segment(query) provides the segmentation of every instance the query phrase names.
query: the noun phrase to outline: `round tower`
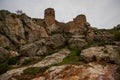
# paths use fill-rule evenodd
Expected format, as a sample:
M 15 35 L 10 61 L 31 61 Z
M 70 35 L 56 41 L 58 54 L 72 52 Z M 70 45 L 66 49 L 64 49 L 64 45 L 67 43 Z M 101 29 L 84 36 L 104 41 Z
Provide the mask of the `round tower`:
M 55 12 L 53 8 L 47 8 L 45 11 L 44 16 L 45 22 L 47 26 L 51 26 L 51 25 L 55 24 Z

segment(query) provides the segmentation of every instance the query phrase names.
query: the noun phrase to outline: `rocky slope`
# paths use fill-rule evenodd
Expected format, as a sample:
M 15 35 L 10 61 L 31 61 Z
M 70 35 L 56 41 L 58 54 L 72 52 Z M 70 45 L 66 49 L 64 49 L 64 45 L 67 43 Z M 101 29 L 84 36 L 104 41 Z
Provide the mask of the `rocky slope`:
M 76 17 L 72 21 L 65 23 L 60 22 L 55 19 L 55 13 L 54 9 L 50 8 L 49 8 L 45 10 L 44 19 L 40 19 L 32 18 L 28 17 L 25 13 L 18 14 L 12 13 L 6 10 L 0 10 L 0 70 L 4 72 L 0 72 L 0 80 L 23 80 L 24 74 L 24 70 L 31 67 L 41 67 L 50 66 L 48 70 L 44 72 L 37 71 L 39 72 L 33 75 L 32 73 L 33 77 L 29 77 L 32 75 L 27 75 L 26 79 L 31 80 L 31 79 L 36 80 L 119 80 L 120 78 L 119 74 L 120 76 L 119 69 L 120 61 L 119 56 L 120 58 L 119 31 L 119 27 L 114 29 L 108 30 L 101 30 L 92 28 L 90 24 L 88 23 L 85 15 L 81 14 Z M 43 58 L 40 62 L 40 60 L 33 64 L 25 65 L 23 67 L 22 63 L 24 63 L 24 57 L 32 60 L 33 61 L 37 59 L 35 58 Z M 9 65 L 9 66 L 17 69 L 10 70 L 6 69 L 5 65 Z M 59 65 L 54 67 L 55 63 L 57 65 Z M 17 67 L 13 67 L 13 66 L 17 66 Z M 30 61 L 25 62 L 27 63 Z M 66 64 L 64 65 L 61 64 Z M 38 75 L 37 77 L 35 76 Z
M 47 56 L 41 61 L 33 65 L 28 66 L 20 68 L 15 69 L 8 71 L 4 74 L 0 75 L 0 80 L 7 80 L 13 76 L 20 75 L 22 74 L 24 70 L 30 67 L 42 67 L 47 66 L 61 62 L 62 62 L 62 60 L 70 54 L 70 51 L 67 49 L 64 49 L 60 50 L 60 51 L 49 56 Z
M 106 46 L 95 47 L 91 47 L 87 49 L 84 49 L 81 53 L 80 55 L 88 62 L 94 61 L 103 62 L 101 61 L 105 62 L 109 62 L 108 63 L 110 62 L 113 63 L 120 64 L 120 58 L 119 60 L 120 56 L 120 50 L 119 52 L 120 48 L 119 46 L 118 46 L 104 45 Z
M 79 15 L 71 22 L 75 24 L 74 25 L 70 25 L 70 27 L 68 27 L 69 22 L 63 25 L 60 24 L 63 24 L 55 20 L 55 13 L 54 9 L 49 8 L 45 10 L 45 18 L 43 19 L 34 19 L 29 17 L 24 13 L 20 14 L 10 13 L 9 11 L 5 10 L 1 10 L 0 13 L 0 47 L 3 48 L 1 53 L 0 51 L 0 55 L 5 54 L 10 53 L 10 49 L 11 50 L 18 52 L 19 55 L 24 56 L 30 56 L 43 55 L 48 51 L 52 49 L 54 49 L 62 45 L 65 45 L 65 43 L 69 43 L 71 48 L 80 48 L 87 44 L 86 40 L 89 38 L 93 38 L 89 35 L 91 33 L 93 34 L 90 28 L 90 25 L 88 25 L 86 19 L 85 15 Z M 3 57 L 4 58 L 3 62 L 6 58 L 6 56 L 1 56 L 0 56 L 2 62 Z M 69 36 L 68 37 L 68 32 L 71 35 Z M 74 30 L 73 29 L 75 28 L 74 32 L 70 30 Z M 74 43 L 76 42 L 80 44 L 78 44 Z M 80 37 L 83 36 L 82 38 Z M 82 46 L 81 44 L 82 42 Z M 78 26 L 80 27 L 77 27 Z M 89 31 L 89 34 L 88 33 Z M 6 52 L 7 50 L 7 53 Z
M 37 78 L 31 79 L 34 80 L 119 80 L 120 78 L 119 73 L 118 75 L 116 71 L 117 67 L 118 66 L 110 64 L 108 65 L 104 65 L 104 66 L 97 63 L 88 63 L 90 64 L 80 65 L 81 66 L 74 65 L 70 65 L 58 66 L 58 67 L 56 66 L 49 69 L 45 72 L 43 76 Z

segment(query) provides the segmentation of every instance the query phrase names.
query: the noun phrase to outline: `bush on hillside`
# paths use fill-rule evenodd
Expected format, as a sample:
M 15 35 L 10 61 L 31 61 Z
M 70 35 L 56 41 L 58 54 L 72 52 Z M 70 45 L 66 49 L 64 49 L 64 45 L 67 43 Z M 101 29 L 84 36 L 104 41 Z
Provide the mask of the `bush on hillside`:
M 2 74 L 6 72 L 9 68 L 9 65 L 5 63 L 1 64 L 0 65 L 0 74 Z
M 20 57 L 18 56 L 14 57 L 13 57 L 9 59 L 8 59 L 7 63 L 10 65 L 13 65 L 17 63 L 20 59 Z

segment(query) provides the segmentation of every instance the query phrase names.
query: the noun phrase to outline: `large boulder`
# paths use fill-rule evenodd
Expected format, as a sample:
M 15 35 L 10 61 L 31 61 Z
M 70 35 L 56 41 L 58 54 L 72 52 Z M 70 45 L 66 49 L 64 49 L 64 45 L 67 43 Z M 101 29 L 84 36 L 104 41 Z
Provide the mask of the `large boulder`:
M 42 66 L 40 67 L 45 66 L 51 65 L 62 62 L 64 58 L 68 56 L 68 54 L 69 56 L 71 52 L 69 51 L 71 50 L 66 49 L 62 49 L 59 51 L 54 53 L 54 54 L 46 56 L 43 60 L 38 63 L 33 65 L 33 67 L 38 67 Z
M 53 49 L 58 47 L 64 45 L 65 39 L 63 36 L 64 35 L 59 34 L 55 34 L 51 36 L 46 39 L 46 45 L 48 49 Z
M 6 48 L 10 47 L 10 43 L 11 44 L 8 38 L 3 35 L 0 34 L 0 47 L 6 47 Z
M 80 34 L 79 36 L 75 36 L 71 38 L 70 39 L 68 42 L 69 43 L 69 47 L 75 49 L 80 49 L 86 45 L 87 45 L 87 41 L 86 43 L 85 39 L 81 39 L 81 38 Z
M 45 41 L 46 40 L 42 39 L 38 41 L 36 41 L 33 43 L 31 43 L 21 46 L 20 51 L 21 51 L 21 55 L 25 56 L 34 57 L 36 55 L 42 55 L 47 51 L 45 43 Z
M 0 34 L 3 34 L 1 35 L 6 37 L 5 38 L 0 35 L 0 39 L 1 37 L 4 43 L 6 39 L 6 42 L 8 42 L 1 45 L 5 46 L 8 46 L 9 41 L 11 43 L 17 48 L 21 46 L 23 44 L 29 43 L 40 39 L 43 37 L 48 37 L 48 35 L 44 27 L 43 27 L 39 25 L 37 25 L 37 23 L 31 18 L 24 14 L 18 15 L 17 15 L 13 13 L 8 12 L 10 11 L 1 10 L 0 13 Z M 9 47 L 11 47 L 10 45 Z
M 41 37 L 48 37 L 46 30 L 41 26 L 40 25 L 36 25 L 38 24 L 32 20 L 32 19 L 25 15 L 21 15 L 21 20 L 23 24 L 24 29 L 24 31 L 25 29 L 24 34 L 26 41 L 30 42 L 34 42 L 33 41 L 41 39 Z
M 61 34 L 55 34 L 55 35 L 48 37 L 44 39 L 39 40 L 31 43 L 26 44 L 21 46 L 20 50 L 22 55 L 25 56 L 29 56 L 34 57 L 32 56 L 39 55 L 37 56 L 43 55 L 48 51 L 56 48 L 62 45 L 64 45 L 65 39 Z
M 0 63 L 6 61 L 9 57 L 9 51 L 1 47 L 0 48 Z
M 102 62 L 100 61 L 113 63 L 120 64 L 120 54 L 119 47 L 118 46 L 106 45 L 107 46 L 93 47 L 86 49 L 83 50 L 80 55 L 81 56 L 88 62 L 94 61 L 98 61 L 99 63 L 99 61 Z

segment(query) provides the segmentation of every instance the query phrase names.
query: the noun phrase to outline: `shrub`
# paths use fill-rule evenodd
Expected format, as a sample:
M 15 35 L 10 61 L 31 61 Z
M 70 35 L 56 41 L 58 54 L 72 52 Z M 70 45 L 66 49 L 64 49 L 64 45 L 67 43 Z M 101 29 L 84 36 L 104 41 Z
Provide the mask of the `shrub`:
M 21 64 L 23 65 L 27 65 L 31 63 L 32 63 L 33 60 L 32 59 L 28 59 L 26 60 Z
M 69 47 L 69 49 L 71 52 L 71 54 L 65 58 L 64 58 L 62 62 L 58 63 L 57 65 L 70 64 L 74 64 L 80 61 L 80 57 L 81 49 L 70 49 Z M 82 59 L 81 58 L 81 60 L 82 60 Z
M 120 41 L 120 32 L 116 32 L 114 35 L 115 42 L 116 41 Z
M 14 57 L 13 57 L 9 59 L 8 59 L 7 63 L 10 65 L 13 65 L 17 63 L 20 59 L 20 57 L 18 56 Z
M 1 64 L 0 65 L 0 74 L 2 74 L 6 72 L 9 68 L 9 65 L 5 63 Z
M 33 75 L 37 74 L 37 73 L 46 71 L 49 67 L 32 67 L 28 68 L 24 70 L 24 74 L 28 74 Z

